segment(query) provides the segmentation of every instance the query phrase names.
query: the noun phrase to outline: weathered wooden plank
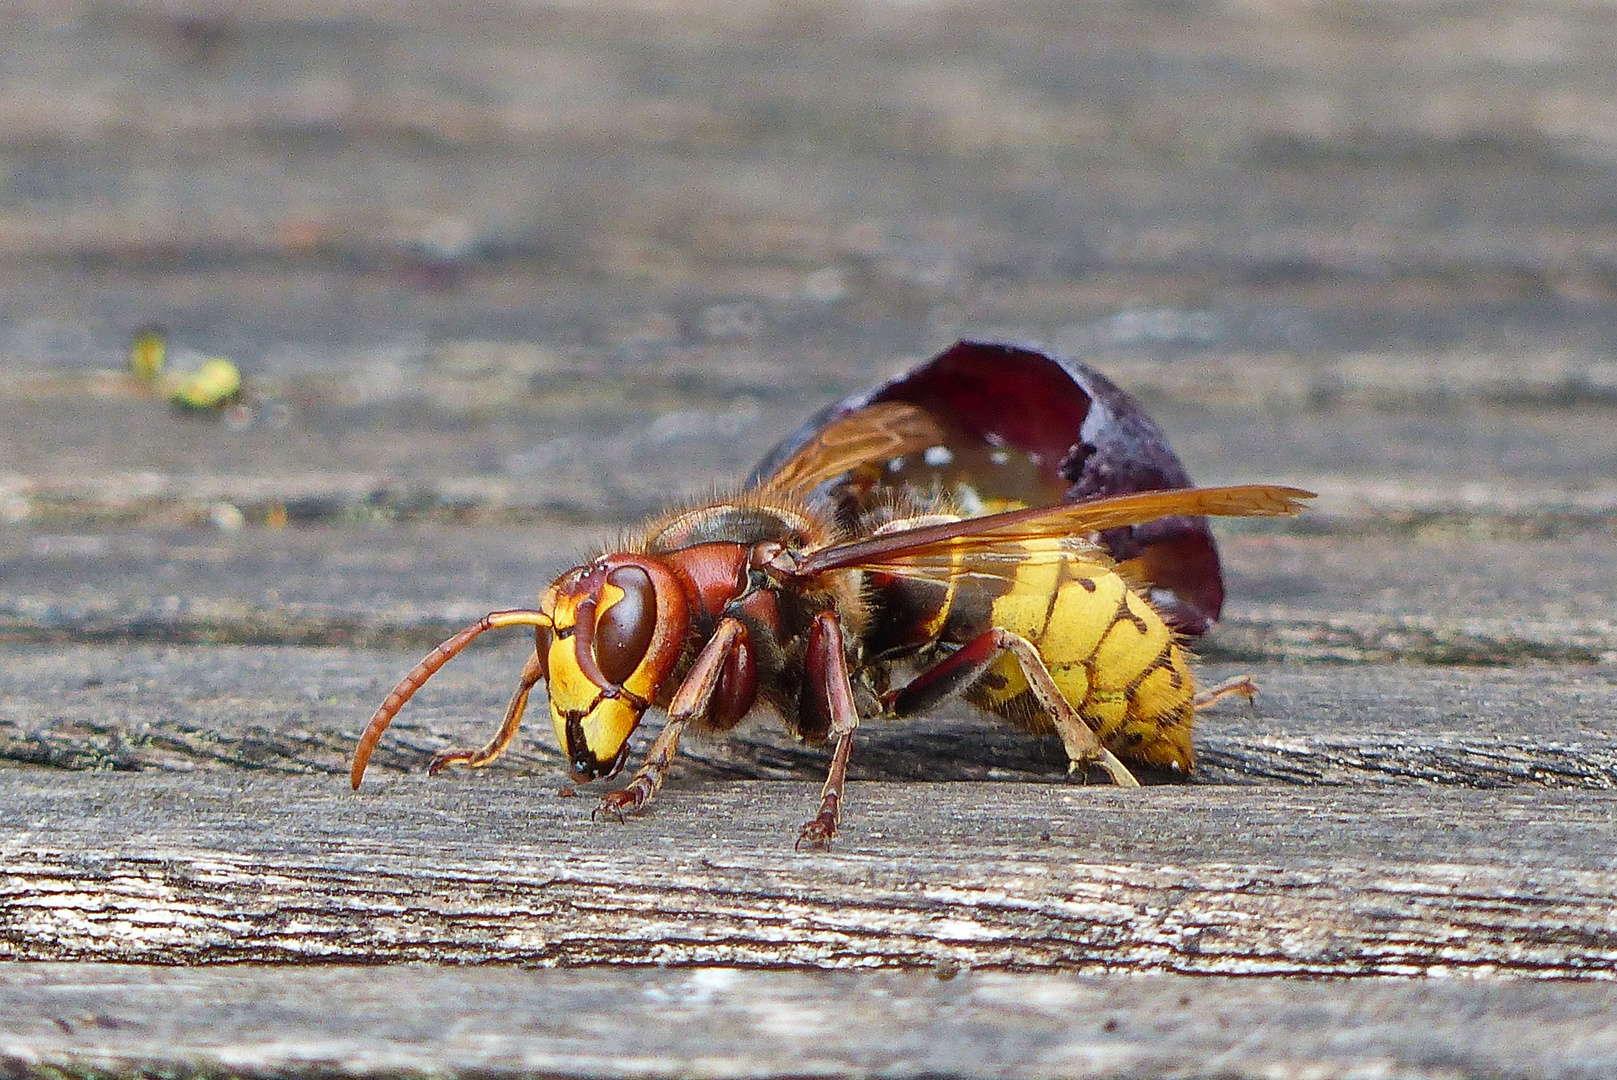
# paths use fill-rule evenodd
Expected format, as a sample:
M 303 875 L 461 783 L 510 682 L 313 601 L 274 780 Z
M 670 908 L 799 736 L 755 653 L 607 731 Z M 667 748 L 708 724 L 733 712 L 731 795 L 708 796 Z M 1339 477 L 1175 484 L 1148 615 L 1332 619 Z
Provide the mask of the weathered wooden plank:
M 1205 713 L 1196 728 L 1202 779 L 1213 783 L 1398 784 L 1416 781 L 1465 786 L 1617 787 L 1617 676 L 1607 666 L 1535 665 L 1516 668 L 1445 668 L 1414 665 L 1293 665 L 1205 664 L 1209 682 L 1243 671 L 1255 675 L 1263 689 L 1253 710 L 1234 705 Z M 416 654 L 326 647 L 110 645 L 0 647 L 0 761 L 74 769 L 183 771 L 224 768 L 343 775 L 360 727 Z M 851 774 L 864 779 L 1004 779 L 1060 781 L 1066 760 L 1055 740 L 1039 741 L 961 706 L 928 718 L 865 726 Z M 484 740 L 501 714 L 525 649 L 519 635 L 491 648 L 475 648 L 441 671 L 396 720 L 372 760 L 373 775 L 420 769 L 437 749 Z M 694 777 L 812 778 L 823 777 L 827 751 L 795 743 L 765 714 L 722 740 L 688 739 L 681 768 Z M 531 723 L 495 770 L 560 784 L 564 768 L 539 698 Z
M 1206 713 L 1197 729 L 1203 779 L 1215 783 L 1401 783 L 1416 779 L 1443 784 L 1609 788 L 1617 785 L 1617 735 L 1609 724 L 1617 682 L 1604 667 L 1533 666 L 1520 669 L 1242 665 L 1265 687 L 1255 709 L 1227 708 Z M 178 770 L 222 768 L 343 774 L 359 728 L 412 655 L 339 649 L 86 645 L 61 647 L 9 646 L 0 680 L 0 760 L 73 769 Z M 1060 780 L 1065 759 L 1055 741 L 1037 741 L 967 709 L 955 708 L 932 718 L 866 726 L 852 772 L 860 778 Z M 498 716 L 523 654 L 520 640 L 472 651 L 444 670 L 396 721 L 373 759 L 373 770 L 418 769 L 444 745 L 480 741 Z M 794 743 L 765 715 L 723 740 L 690 740 L 683 767 L 693 775 L 811 779 L 823 774 L 825 750 Z M 564 769 L 543 712 L 496 768 L 560 781 Z M 1207 665 L 1209 681 L 1236 673 L 1235 665 Z
M 1180 978 L 1108 979 L 966 971 L 947 980 L 922 973 L 839 974 L 744 971 L 523 971 L 483 967 L 149 969 L 98 964 L 20 964 L 0 969 L 0 1073 L 8 1076 L 205 1075 L 539 1075 L 565 1077 L 1047 1076 L 1052 1077 L 1220 1076 L 1335 1076 L 1596 1078 L 1617 1070 L 1617 1031 L 1608 1021 L 1616 999 L 1608 985 L 1462 981 L 1344 983 Z
M 0 906 L 0 949 L 7 958 L 157 962 L 422 960 L 543 965 L 674 964 L 820 968 L 930 965 L 942 961 L 1019 970 L 1335 975 L 1477 973 L 1608 979 L 1617 976 L 1617 926 L 1612 917 L 1617 797 L 1599 792 L 1197 788 L 1138 791 L 1041 785 L 856 784 L 839 854 L 803 857 L 790 844 L 815 801 L 813 784 L 706 783 L 676 786 L 634 823 L 589 822 L 590 800 L 558 798 L 555 784 L 487 774 L 451 785 L 406 778 L 354 797 L 327 778 L 154 777 L 0 772 L 4 904 Z

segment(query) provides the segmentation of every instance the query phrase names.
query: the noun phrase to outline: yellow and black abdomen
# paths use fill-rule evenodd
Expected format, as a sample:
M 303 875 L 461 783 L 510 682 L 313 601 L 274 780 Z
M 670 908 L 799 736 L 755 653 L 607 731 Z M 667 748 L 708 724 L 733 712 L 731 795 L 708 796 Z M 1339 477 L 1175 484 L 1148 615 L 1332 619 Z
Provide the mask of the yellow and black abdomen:
M 1019 565 L 1013 579 L 985 613 L 988 622 L 1026 638 L 1036 647 L 1062 693 L 1115 755 L 1154 767 L 1188 774 L 1194 764 L 1191 743 L 1194 687 L 1187 654 L 1161 616 L 1112 569 L 1108 561 L 1092 552 L 1045 552 Z M 969 702 L 1042 733 L 1053 730 L 1035 704 L 1016 659 L 1006 656 L 965 694 Z

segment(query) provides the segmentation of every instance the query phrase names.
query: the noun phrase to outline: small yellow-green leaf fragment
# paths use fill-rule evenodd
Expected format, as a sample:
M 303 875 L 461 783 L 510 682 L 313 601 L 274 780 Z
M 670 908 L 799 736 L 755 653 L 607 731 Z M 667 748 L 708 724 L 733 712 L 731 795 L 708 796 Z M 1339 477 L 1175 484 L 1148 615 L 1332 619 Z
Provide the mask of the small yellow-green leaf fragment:
M 218 357 L 207 360 L 195 371 L 183 377 L 170 394 L 170 400 L 181 407 L 199 410 L 217 408 L 230 404 L 239 395 L 241 388 L 241 375 L 235 364 L 226 358 Z

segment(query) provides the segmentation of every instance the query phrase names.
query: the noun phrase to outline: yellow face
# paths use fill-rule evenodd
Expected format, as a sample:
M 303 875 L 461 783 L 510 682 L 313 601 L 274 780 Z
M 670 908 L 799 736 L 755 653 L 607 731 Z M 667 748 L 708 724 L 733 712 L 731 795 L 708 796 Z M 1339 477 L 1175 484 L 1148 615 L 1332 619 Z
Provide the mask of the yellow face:
M 672 665 L 664 640 L 670 636 L 658 623 L 657 588 L 643 566 L 632 563 L 599 563 L 563 575 L 547 594 L 542 606 L 552 612 L 554 623 L 546 656 L 551 714 L 559 743 L 567 754 L 574 779 L 586 781 L 618 773 L 627 757 L 629 740 Z
M 575 636 L 557 637 L 553 638 L 548 656 L 550 710 L 559 745 L 567 752 L 573 777 L 581 782 L 613 775 L 621 769 L 631 735 L 638 725 L 644 710 L 629 699 L 604 697 L 602 689 L 586 676 L 578 662 Z

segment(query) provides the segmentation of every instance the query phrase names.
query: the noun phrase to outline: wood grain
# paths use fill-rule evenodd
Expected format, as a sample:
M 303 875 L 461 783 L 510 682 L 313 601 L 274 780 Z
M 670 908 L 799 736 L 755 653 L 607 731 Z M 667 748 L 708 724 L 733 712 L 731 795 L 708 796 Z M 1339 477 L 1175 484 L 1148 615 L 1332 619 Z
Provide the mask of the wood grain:
M 589 821 L 588 798 L 558 798 L 555 784 L 484 774 L 452 784 L 406 779 L 351 796 L 333 779 L 194 777 L 180 788 L 160 777 L 0 775 L 6 809 L 0 851 L 6 870 L 0 937 L 6 958 L 160 962 L 501 962 L 551 966 L 675 963 L 781 968 L 920 966 L 945 961 L 1011 970 L 1346 975 L 1464 972 L 1609 979 L 1617 975 L 1617 934 L 1609 900 L 1617 886 L 1607 844 L 1617 816 L 1617 797 L 1599 793 L 1158 788 L 1135 794 L 1097 787 L 976 784 L 855 784 L 848 828 L 836 855 L 808 858 L 790 850 L 797 822 L 811 815 L 811 784 L 704 783 L 667 793 L 647 816 L 626 825 Z
M 551 971 L 402 965 L 383 968 L 308 967 L 149 968 L 96 964 L 0 966 L 0 1012 L 13 1018 L 0 1033 L 0 1071 L 7 1075 L 126 1076 L 185 1070 L 186 1075 L 416 1075 L 469 1070 L 485 1076 L 636 1077 L 682 1073 L 712 1076 L 976 1075 L 1057 1077 L 1379 1075 L 1445 1080 L 1457 1076 L 1600 1077 L 1617 1067 L 1617 1036 L 1607 1021 L 1614 997 L 1608 985 L 1461 980 L 1308 981 L 1170 977 L 1130 979 L 961 971 L 862 974 L 742 971 L 726 968 Z

